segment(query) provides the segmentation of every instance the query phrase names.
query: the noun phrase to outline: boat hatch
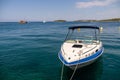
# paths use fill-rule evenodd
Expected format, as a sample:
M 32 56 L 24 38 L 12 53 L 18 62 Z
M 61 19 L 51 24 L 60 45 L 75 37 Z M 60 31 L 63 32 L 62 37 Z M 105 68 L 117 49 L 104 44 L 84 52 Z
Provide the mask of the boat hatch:
M 84 45 L 80 45 L 76 44 L 71 47 L 76 48 L 82 48 L 83 46 Z

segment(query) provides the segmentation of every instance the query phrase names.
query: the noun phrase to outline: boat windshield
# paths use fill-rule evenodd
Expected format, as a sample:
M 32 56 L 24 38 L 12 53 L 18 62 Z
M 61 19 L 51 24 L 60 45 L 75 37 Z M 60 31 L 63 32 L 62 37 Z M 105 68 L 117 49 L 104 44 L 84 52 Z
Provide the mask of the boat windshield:
M 74 29 L 70 30 L 67 36 L 66 40 L 69 40 L 69 42 L 73 42 L 73 40 L 78 40 L 86 43 L 90 43 L 94 41 L 99 41 L 99 31 L 96 29 L 80 28 L 76 29 Z

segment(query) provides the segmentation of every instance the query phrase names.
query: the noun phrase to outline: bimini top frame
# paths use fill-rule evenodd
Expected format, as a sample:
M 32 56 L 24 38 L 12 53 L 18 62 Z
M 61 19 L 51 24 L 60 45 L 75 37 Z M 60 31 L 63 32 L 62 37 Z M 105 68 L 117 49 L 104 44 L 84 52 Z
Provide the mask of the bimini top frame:
M 65 41 L 68 40 L 70 38 L 70 36 L 72 36 L 72 35 L 75 29 L 80 29 L 83 28 L 83 29 L 94 29 L 95 30 L 95 38 L 96 38 L 96 40 L 99 40 L 100 41 L 99 35 L 100 36 L 100 28 L 96 26 L 73 26 L 68 28 L 69 30 L 65 39 Z M 98 35 L 97 35 L 97 31 L 98 31 Z M 98 30 L 96 31 L 96 30 Z M 69 35 L 69 34 L 71 34 Z M 97 37 L 98 36 L 98 38 Z M 69 36 L 69 37 L 68 37 Z
M 101 29 L 99 27 L 95 26 L 72 26 L 74 27 L 70 27 L 68 28 L 73 30 L 76 29 L 83 28 L 96 29 Z

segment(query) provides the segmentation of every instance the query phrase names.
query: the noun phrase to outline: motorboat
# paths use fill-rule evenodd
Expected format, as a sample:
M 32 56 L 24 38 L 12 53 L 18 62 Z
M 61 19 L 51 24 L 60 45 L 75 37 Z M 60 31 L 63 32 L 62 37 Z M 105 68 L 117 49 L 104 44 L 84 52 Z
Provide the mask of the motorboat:
M 75 68 L 79 69 L 77 68 L 81 68 L 91 64 L 97 60 L 102 54 L 104 50 L 102 43 L 100 39 L 100 33 L 102 28 L 103 30 L 103 28 L 95 26 L 72 26 L 74 27 L 69 27 L 68 29 L 68 33 L 65 39 L 65 40 L 61 46 L 61 48 L 58 54 L 58 56 L 61 61 L 64 65 L 69 67 L 74 70 Z

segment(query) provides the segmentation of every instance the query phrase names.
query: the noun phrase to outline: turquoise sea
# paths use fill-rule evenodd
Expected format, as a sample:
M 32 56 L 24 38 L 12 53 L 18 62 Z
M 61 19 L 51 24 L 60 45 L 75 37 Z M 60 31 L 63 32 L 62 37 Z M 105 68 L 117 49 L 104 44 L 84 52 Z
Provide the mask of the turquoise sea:
M 66 36 L 68 29 L 68 27 L 72 26 L 83 25 L 90 25 L 101 26 L 103 27 L 103 31 L 101 34 L 101 39 L 103 43 L 105 49 L 103 54 L 96 62 L 91 65 L 78 70 L 77 71 L 73 78 L 73 80 L 120 80 L 120 22 L 62 22 L 48 22 L 44 23 L 40 22 L 30 22 L 26 24 L 20 24 L 16 22 L 0 22 L 0 80 L 60 80 L 62 64 L 58 58 L 58 53 L 60 49 L 60 47 Z M 66 67 L 65 66 L 63 80 L 69 80 L 71 75 L 73 72 L 72 70 Z

